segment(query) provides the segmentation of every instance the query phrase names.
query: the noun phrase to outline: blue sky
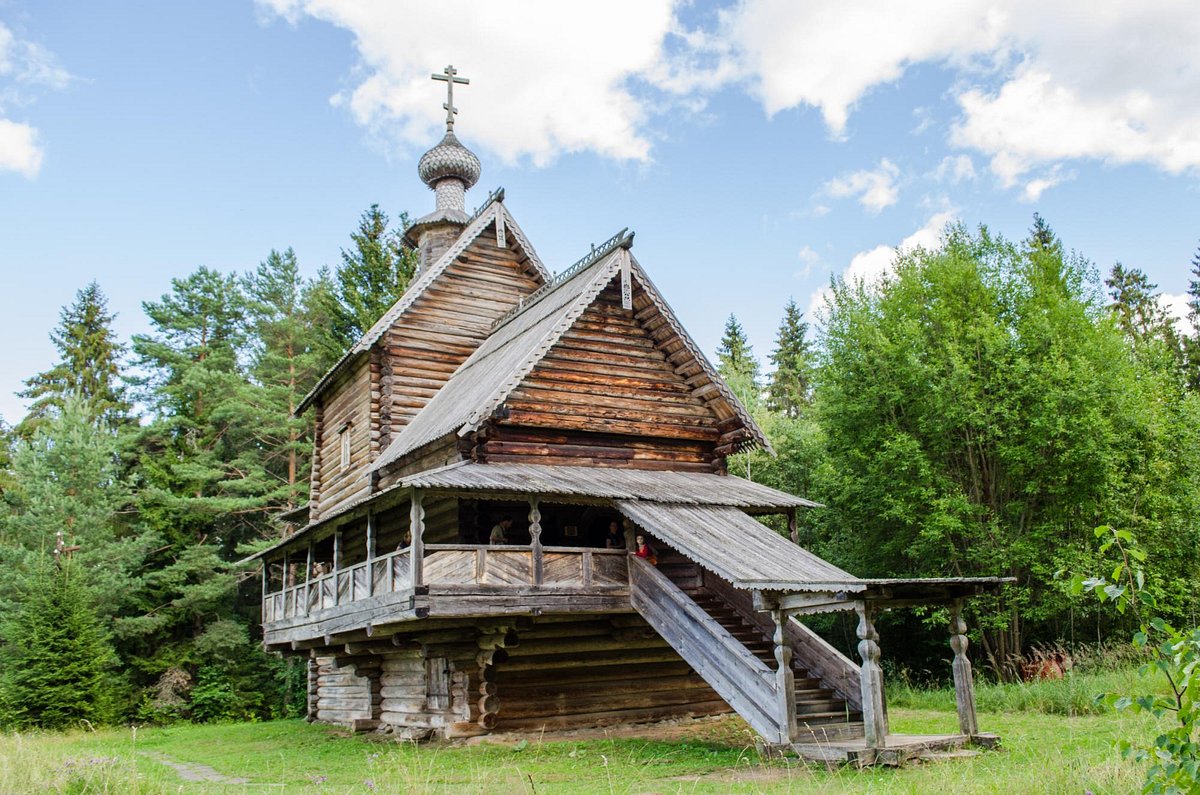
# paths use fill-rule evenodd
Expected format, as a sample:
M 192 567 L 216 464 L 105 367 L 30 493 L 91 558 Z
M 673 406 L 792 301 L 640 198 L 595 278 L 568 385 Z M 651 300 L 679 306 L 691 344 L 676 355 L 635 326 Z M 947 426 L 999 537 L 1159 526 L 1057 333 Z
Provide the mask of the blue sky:
M 362 210 L 375 201 L 391 213 L 425 214 L 434 200 L 415 175 L 416 158 L 437 140 L 444 88 L 428 76 L 451 61 L 473 82 L 456 92 L 459 137 L 483 159 L 483 176 L 468 205 L 503 184 L 510 208 L 552 270 L 561 269 L 622 226 L 638 231 L 634 252 L 710 355 L 730 311 L 742 320 L 759 355 L 766 358 L 786 299 L 811 312 L 832 275 L 877 276 L 900 244 L 932 243 L 942 222 L 958 220 L 1020 238 L 1039 211 L 1067 244 L 1106 270 L 1117 260 L 1141 268 L 1168 294 L 1182 295 L 1200 234 L 1200 18 L 1187 3 L 1149 2 L 1089 11 L 1089 4 L 1062 2 L 1051 13 L 1032 1 L 937 3 L 800 3 L 766 0 L 713 4 L 641 0 L 624 3 L 378 3 L 296 0 L 89 4 L 0 0 L 0 338 L 0 418 L 20 419 L 19 382 L 53 362 L 48 333 L 77 289 L 96 278 L 107 293 L 123 337 L 146 328 L 140 304 L 168 291 L 170 279 L 202 266 L 248 271 L 274 248 L 294 247 L 306 272 L 335 262 Z

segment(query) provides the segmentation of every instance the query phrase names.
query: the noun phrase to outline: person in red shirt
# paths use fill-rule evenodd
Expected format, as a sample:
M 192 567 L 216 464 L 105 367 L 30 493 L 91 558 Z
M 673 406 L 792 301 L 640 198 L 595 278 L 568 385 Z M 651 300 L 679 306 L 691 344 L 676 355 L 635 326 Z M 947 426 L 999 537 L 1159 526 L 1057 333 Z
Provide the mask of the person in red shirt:
M 657 557 L 654 549 L 647 543 L 644 535 L 638 534 L 636 537 L 636 549 L 635 556 L 646 560 L 653 565 L 657 565 Z

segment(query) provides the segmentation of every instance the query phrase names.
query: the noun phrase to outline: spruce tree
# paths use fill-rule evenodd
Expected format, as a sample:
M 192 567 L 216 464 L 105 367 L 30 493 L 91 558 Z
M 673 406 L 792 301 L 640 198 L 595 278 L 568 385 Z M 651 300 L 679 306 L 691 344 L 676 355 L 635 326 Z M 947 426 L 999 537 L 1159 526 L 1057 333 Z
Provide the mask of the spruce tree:
M 1157 288 L 1139 268 L 1127 268 L 1117 261 L 1105 282 L 1112 300 L 1109 307 L 1118 325 L 1141 357 L 1162 357 L 1164 365 L 1179 372 L 1184 369 L 1186 352 L 1173 321 L 1159 301 Z
M 91 604 L 91 590 L 83 586 L 84 569 L 65 557 L 53 564 L 40 562 L 16 611 L 4 628 L 4 643 L 0 650 L 0 715 L 7 726 L 20 729 L 35 727 L 57 729 L 79 726 L 84 721 L 95 723 L 110 717 L 106 673 L 114 664 L 114 656 Z
M 759 392 L 759 364 L 742 327 L 735 315 L 731 314 L 727 320 L 717 352 L 719 373 L 743 404 L 752 408 L 757 404 Z
M 19 440 L 13 449 L 9 487 L 4 492 L 2 506 L 8 510 L 0 520 L 0 600 L 8 600 L 22 585 L 21 575 L 30 569 L 30 562 L 48 553 L 59 531 L 67 544 L 81 546 L 75 557 L 77 563 L 88 571 L 89 600 L 107 624 L 129 603 L 146 552 L 155 542 L 128 521 L 131 495 L 118 460 L 119 441 L 115 432 L 92 418 L 89 405 L 81 396 L 67 397 L 60 411 L 40 425 L 29 440 Z
M 811 385 L 811 349 L 807 338 L 808 326 L 794 301 L 789 300 L 777 334 L 776 346 L 770 357 L 774 368 L 768 390 L 768 408 L 792 418 L 798 416 L 802 407 L 808 404 Z
M 1191 334 L 1185 334 L 1183 341 L 1184 349 L 1186 353 L 1186 381 L 1190 389 L 1195 392 L 1200 392 L 1200 246 L 1191 260 L 1191 273 L 1194 278 L 1189 279 L 1188 296 L 1188 319 L 1192 328 Z
M 29 436 L 39 423 L 58 410 L 69 396 L 78 394 L 86 401 L 95 417 L 111 424 L 127 417 L 131 407 L 125 398 L 120 378 L 120 367 L 125 348 L 116 338 L 111 326 L 116 317 L 107 310 L 107 300 L 98 284 L 93 281 L 77 292 L 75 302 L 61 310 L 59 326 L 49 335 L 59 354 L 59 360 L 53 367 L 26 380 L 26 389 L 19 393 L 21 397 L 34 400 L 27 415 L 18 428 L 23 435 Z
M 389 228 L 389 217 L 374 203 L 361 216 L 358 228 L 351 236 L 352 247 L 341 251 L 341 262 L 333 275 L 328 296 L 332 300 L 327 309 L 331 317 L 329 346 L 344 351 L 354 344 L 403 293 L 415 273 L 417 262 L 417 253 L 404 244 L 402 231 L 408 224 L 408 216 L 402 213 L 398 221 L 399 228 Z

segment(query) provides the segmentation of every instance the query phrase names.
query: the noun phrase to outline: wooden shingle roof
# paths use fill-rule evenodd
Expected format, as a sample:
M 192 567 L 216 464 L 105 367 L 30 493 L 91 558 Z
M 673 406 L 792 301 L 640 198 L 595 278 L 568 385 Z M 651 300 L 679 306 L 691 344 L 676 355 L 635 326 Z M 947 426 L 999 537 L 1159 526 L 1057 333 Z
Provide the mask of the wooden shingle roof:
M 737 588 L 788 591 L 833 591 L 858 592 L 866 589 L 863 581 L 784 538 L 738 508 L 715 505 L 689 505 L 636 501 L 617 501 L 617 507 L 624 515 L 685 556 L 728 581 Z

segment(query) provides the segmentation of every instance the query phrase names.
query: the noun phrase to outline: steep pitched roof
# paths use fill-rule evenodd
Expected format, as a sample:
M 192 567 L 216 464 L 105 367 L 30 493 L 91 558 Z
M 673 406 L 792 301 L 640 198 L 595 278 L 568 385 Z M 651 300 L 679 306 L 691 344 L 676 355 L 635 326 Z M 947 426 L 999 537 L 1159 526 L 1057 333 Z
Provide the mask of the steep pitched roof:
M 492 333 L 370 467 L 374 471 L 386 466 L 404 455 L 453 431 L 463 435 L 479 427 L 521 382 L 625 265 L 712 383 L 750 433 L 753 441 L 770 451 L 768 440 L 688 335 L 628 249 L 633 237 L 623 231 L 587 258 L 555 278 L 511 314 L 501 319 Z
M 311 405 L 312 401 L 340 376 L 354 359 L 370 350 L 456 259 L 493 224 L 497 224 L 506 238 L 511 235 L 534 268 L 547 283 L 553 276 L 538 257 L 530 242 L 503 203 L 503 189 L 495 192 L 475 214 L 452 246 L 432 265 L 407 287 L 404 293 L 317 383 L 299 403 L 294 413 L 297 417 Z

